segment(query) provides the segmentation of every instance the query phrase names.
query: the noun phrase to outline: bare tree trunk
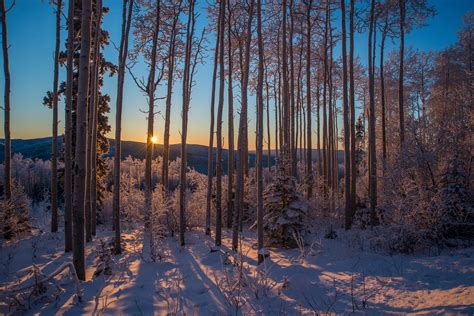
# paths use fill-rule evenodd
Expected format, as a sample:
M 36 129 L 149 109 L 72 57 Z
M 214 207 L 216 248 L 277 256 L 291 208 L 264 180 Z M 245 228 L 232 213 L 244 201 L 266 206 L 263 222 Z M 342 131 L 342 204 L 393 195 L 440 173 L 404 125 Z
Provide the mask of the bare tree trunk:
M 178 22 L 182 4 L 182 0 L 180 0 L 178 6 L 178 10 L 174 11 L 174 15 L 170 39 L 170 44 L 168 54 L 168 73 L 165 117 L 164 140 L 163 138 L 164 146 L 163 153 L 162 170 L 162 174 L 161 178 L 164 189 L 168 192 L 169 188 L 169 141 L 170 135 L 171 113 L 171 103 L 174 75 L 175 62 L 176 38 L 178 32 L 177 27 Z
M 321 150 L 321 126 L 320 103 L 320 78 L 318 75 L 317 79 L 316 88 L 317 88 L 316 92 L 317 112 L 317 138 L 318 158 L 318 164 L 317 162 L 318 170 L 318 175 L 320 178 L 323 174 L 322 161 L 323 158 Z
M 384 67 L 384 50 L 386 37 L 387 33 L 388 23 L 388 15 L 385 18 L 385 24 L 382 33 L 381 43 L 380 50 L 380 77 L 381 99 L 381 105 L 382 127 L 382 150 L 383 166 L 383 171 L 385 171 L 385 167 L 387 156 L 386 133 L 386 115 L 385 90 Z
M 5 135 L 4 146 L 4 198 L 6 202 L 11 199 L 11 144 L 10 121 L 10 85 L 11 81 L 9 65 L 8 43 L 7 22 L 6 14 L 11 8 L 5 10 L 5 0 L 0 0 L 0 9 L 2 28 L 2 38 L 3 60 L 3 64 L 5 80 L 4 85 L 4 133 Z
M 220 10 L 219 17 L 220 21 L 219 26 L 220 29 L 219 36 L 220 45 L 219 50 L 219 60 L 220 72 L 219 77 L 220 81 L 218 106 L 217 121 L 217 134 L 216 132 L 217 144 L 216 179 L 216 230 L 215 243 L 218 247 L 221 243 L 222 223 L 222 150 L 222 121 L 224 97 L 224 56 L 224 37 L 225 15 L 225 0 L 220 0 Z
M 93 167 L 93 162 L 96 152 L 93 133 L 97 130 L 96 126 L 97 122 L 96 119 L 98 108 L 97 87 L 99 67 L 100 35 L 101 29 L 100 25 L 101 21 L 102 9 L 100 1 L 96 1 L 96 6 L 94 11 L 95 21 L 94 36 L 91 54 L 93 60 L 90 73 L 89 99 L 88 118 L 87 158 L 86 159 L 86 199 L 85 203 L 86 231 L 86 241 L 89 242 L 92 240 L 92 221 L 95 225 L 95 219 L 92 215 L 92 178 L 96 178 L 95 171 L 95 164 Z
M 57 232 L 58 228 L 58 210 L 57 171 L 57 161 L 58 139 L 58 88 L 59 66 L 60 40 L 61 16 L 62 0 L 58 0 L 56 10 L 56 37 L 54 61 L 53 97 L 53 102 L 52 107 L 53 111 L 52 134 L 52 144 L 51 167 L 51 217 L 51 232 Z
M 313 177 L 312 162 L 312 125 L 311 114 L 312 110 L 311 97 L 311 27 L 312 29 L 311 20 L 311 12 L 312 0 L 309 0 L 307 4 L 306 18 L 307 30 L 306 39 L 307 37 L 306 46 L 306 84 L 307 104 L 306 117 L 307 121 L 306 126 L 306 130 L 307 134 L 306 139 L 307 148 L 306 153 L 306 169 L 307 183 L 306 198 L 311 200 L 312 196 Z
M 222 21 L 218 21 L 217 31 L 214 61 L 213 74 L 212 80 L 211 103 L 211 112 L 210 131 L 208 153 L 208 183 L 207 188 L 206 211 L 206 234 L 209 235 L 211 234 L 211 212 L 212 192 L 213 168 L 213 146 L 214 134 L 215 102 L 215 95 L 216 85 L 217 69 L 219 48 L 220 28 L 219 23 Z
M 325 194 L 327 193 L 328 179 L 328 138 L 327 115 L 327 84 L 328 72 L 327 49 L 328 43 L 329 15 L 329 4 L 327 4 L 326 7 L 325 32 L 324 37 L 324 58 L 323 95 L 323 112 L 322 110 L 323 118 L 323 140 L 322 138 L 323 146 L 323 185 Z
M 66 96 L 65 119 L 65 163 L 64 186 L 64 190 L 65 208 L 64 212 L 65 228 L 65 252 L 69 252 L 73 249 L 72 202 L 72 131 L 72 109 L 73 71 L 73 60 L 75 36 L 74 27 L 75 0 L 69 0 L 68 9 L 68 31 L 67 54 L 67 79 Z
M 130 0 L 127 14 L 127 4 L 128 0 L 124 0 L 123 4 L 122 19 L 122 31 L 119 55 L 118 85 L 117 90 L 116 113 L 115 143 L 114 162 L 114 176 L 113 203 L 114 222 L 115 230 L 115 254 L 121 254 L 121 241 L 120 218 L 120 197 L 121 153 L 121 132 L 122 114 L 123 94 L 123 90 L 125 74 L 125 69 L 128 52 L 128 41 L 132 15 L 133 4 L 134 0 Z
M 77 122 L 76 127 L 75 166 L 74 181 L 73 218 L 74 222 L 73 229 L 74 238 L 73 257 L 74 264 L 79 280 L 86 280 L 85 267 L 84 234 L 85 187 L 86 173 L 86 161 L 87 149 L 86 145 L 87 141 L 87 105 L 89 81 L 89 67 L 91 43 L 91 0 L 82 0 L 81 23 L 81 42 L 80 65 L 78 88 L 78 101 L 76 113 Z
M 376 162 L 375 130 L 375 104 L 374 81 L 374 67 L 372 55 L 373 55 L 372 46 L 372 38 L 374 26 L 374 14 L 375 0 L 371 0 L 370 24 L 369 31 L 368 53 L 369 73 L 369 118 L 368 122 L 369 126 L 369 160 L 370 164 L 369 169 L 369 186 L 370 202 L 371 222 L 372 226 L 376 224 L 376 207 L 377 201 Z
M 263 211 L 263 174 L 262 170 L 263 142 L 263 76 L 264 72 L 263 59 L 263 41 L 262 32 L 261 9 L 261 0 L 257 0 L 257 22 L 258 44 L 258 71 L 257 94 L 257 137 L 256 160 L 257 193 L 257 238 L 258 260 L 258 265 L 264 261 Z
M 406 11 L 405 6 L 405 0 L 399 0 L 398 3 L 399 3 L 400 19 L 399 23 L 400 27 L 400 39 L 399 62 L 399 107 L 399 128 L 400 146 L 400 150 L 402 149 L 404 140 L 404 45 L 405 23 L 405 15 Z
M 268 79 L 268 75 L 267 66 L 265 62 L 265 77 L 266 99 L 266 111 L 267 143 L 267 161 L 268 171 L 271 172 L 271 140 L 270 119 L 270 92 Z
M 356 181 L 357 177 L 356 154 L 356 141 L 355 118 L 355 94 L 354 71 L 354 22 L 355 0 L 350 0 L 350 41 L 349 64 L 349 76 L 350 114 L 350 135 L 351 139 L 350 144 L 350 150 L 352 154 L 350 159 L 351 167 L 351 181 L 350 190 L 351 202 L 350 200 L 351 208 L 351 219 L 354 215 L 356 210 Z
M 241 82 L 242 106 L 239 122 L 238 143 L 237 168 L 236 199 L 237 204 L 235 210 L 233 222 L 232 250 L 236 251 L 238 247 L 238 240 L 239 224 L 241 227 L 243 210 L 244 194 L 244 185 L 245 147 L 245 138 L 247 119 L 246 107 L 247 107 L 247 90 L 249 74 L 249 63 L 250 51 L 251 33 L 254 5 L 254 1 L 250 0 L 248 21 L 247 26 L 246 51 L 246 60 L 245 65 L 242 65 L 242 84 Z
M 179 202 L 180 206 L 179 221 L 179 227 L 180 245 L 185 246 L 185 231 L 186 225 L 185 221 L 186 201 L 186 182 L 187 160 L 187 154 L 186 150 L 188 117 L 190 97 L 190 93 L 192 82 L 190 71 L 191 56 L 194 28 L 194 7 L 195 3 L 194 0 L 190 0 L 187 26 L 185 58 L 183 84 L 183 98 L 182 121 L 181 157 L 180 180 L 180 193 Z
M 283 0 L 282 3 L 283 18 L 282 22 L 283 26 L 282 35 L 282 61 L 283 83 L 283 126 L 284 139 L 283 144 L 283 162 L 286 174 L 291 176 L 291 166 L 287 165 L 291 156 L 290 131 L 290 110 L 289 97 L 288 74 L 288 63 L 287 40 L 287 1 Z
M 227 23 L 228 29 L 228 95 L 228 143 L 229 141 L 228 150 L 228 174 L 227 219 L 227 228 L 231 228 L 234 210 L 234 192 L 233 188 L 234 178 L 234 128 L 233 97 L 233 60 L 231 40 L 232 10 L 229 1 L 228 10 L 228 19 Z
M 161 0 L 157 0 L 156 19 L 154 26 L 151 51 L 150 70 L 147 84 L 148 106 L 149 104 L 148 115 L 147 138 L 147 146 L 145 168 L 145 226 L 144 251 L 145 258 L 151 255 L 153 261 L 153 243 L 151 221 L 153 185 L 152 184 L 152 166 L 154 143 L 153 144 L 154 121 L 155 93 L 157 84 L 155 81 L 158 36 L 160 28 Z
M 96 11 L 98 15 L 98 19 L 96 28 L 95 41 L 96 44 L 95 49 L 95 70 L 94 68 L 95 81 L 92 87 L 93 91 L 91 104 L 93 104 L 94 109 L 92 123 L 93 121 L 91 149 L 91 187 L 90 191 L 91 197 L 91 232 L 92 236 L 96 236 L 97 208 L 97 139 L 98 119 L 98 115 L 100 104 L 98 84 L 99 83 L 100 61 L 100 41 L 102 17 L 102 0 L 97 0 L 97 7 Z
M 290 0 L 290 6 L 289 4 L 290 12 L 289 49 L 290 69 L 290 91 L 288 91 L 289 95 L 290 113 L 290 130 L 291 170 L 291 175 L 297 179 L 297 139 L 295 134 L 296 130 L 295 129 L 296 117 L 295 112 L 296 108 L 295 103 L 295 93 L 294 62 L 293 44 L 294 28 L 294 16 L 293 12 L 294 0 Z
M 345 217 L 345 229 L 350 229 L 352 224 L 352 216 L 353 212 L 351 208 L 351 200 L 350 189 L 351 173 L 350 162 L 351 160 L 350 143 L 349 116 L 347 74 L 347 64 L 346 41 L 346 17 L 345 0 L 341 0 L 341 17 L 342 39 L 342 49 L 343 71 L 343 117 L 344 139 L 344 177 Z

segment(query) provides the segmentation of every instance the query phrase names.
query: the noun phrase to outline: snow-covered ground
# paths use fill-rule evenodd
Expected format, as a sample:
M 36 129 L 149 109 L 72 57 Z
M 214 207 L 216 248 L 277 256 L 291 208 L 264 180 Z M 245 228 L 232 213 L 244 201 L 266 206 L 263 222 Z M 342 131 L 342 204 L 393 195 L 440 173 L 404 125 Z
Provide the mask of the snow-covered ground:
M 445 251 L 431 255 L 389 255 L 363 249 L 363 233 L 338 231 L 337 239 L 327 239 L 312 234 L 313 240 L 305 248 L 303 256 L 301 250 L 269 249 L 270 256 L 261 267 L 256 268 L 255 238 L 251 233 L 244 235 L 241 256 L 233 257 L 230 250 L 230 232 L 224 231 L 224 245 L 216 252 L 211 238 L 198 231 L 186 233 L 187 245 L 180 248 L 175 238 L 169 238 L 161 244 L 162 262 L 143 262 L 140 230 L 124 233 L 124 250 L 122 256 L 112 256 L 112 274 L 93 277 L 98 264 L 102 240 L 108 246 L 113 232 L 101 230 L 94 242 L 87 245 L 88 281 L 81 283 L 82 302 L 76 303 L 73 280 L 66 272 L 58 276 L 41 295 L 20 298 L 25 307 L 16 314 L 62 314 L 73 315 L 88 314 L 123 315 L 184 314 L 188 315 L 263 314 L 348 314 L 353 312 L 361 314 L 474 314 L 474 248 Z M 10 303 L 15 304 L 14 300 L 5 296 L 6 291 L 31 282 L 33 264 L 46 275 L 72 259 L 72 254 L 64 254 L 62 233 L 43 233 L 22 241 L 3 245 L 0 249 L 0 314 L 8 313 Z M 12 305 L 11 310 L 19 310 Z

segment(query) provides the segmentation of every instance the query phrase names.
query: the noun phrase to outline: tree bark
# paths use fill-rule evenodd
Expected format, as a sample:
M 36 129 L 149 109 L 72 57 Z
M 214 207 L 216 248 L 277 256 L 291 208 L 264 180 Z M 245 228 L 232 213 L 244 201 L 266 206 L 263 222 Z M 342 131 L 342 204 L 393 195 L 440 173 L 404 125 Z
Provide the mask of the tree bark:
M 121 134 L 123 99 L 123 91 L 125 75 L 125 69 L 128 52 L 128 41 L 132 15 L 133 4 L 134 0 L 130 0 L 127 14 L 127 0 L 124 0 L 123 4 L 122 19 L 122 31 L 119 55 L 118 85 L 117 89 L 116 112 L 115 144 L 114 161 L 114 170 L 113 209 L 115 233 L 115 254 L 121 254 L 121 240 L 120 217 L 120 182 L 121 170 Z
M 369 160 L 370 164 L 369 169 L 369 188 L 370 202 L 371 224 L 375 226 L 376 222 L 377 187 L 376 158 L 375 133 L 375 102 L 374 79 L 374 65 L 372 55 L 373 55 L 372 46 L 372 38 L 374 26 L 374 14 L 375 0 L 371 0 L 371 5 L 370 22 L 369 31 L 368 52 L 369 74 L 369 118 L 368 122 L 369 126 Z
M 224 97 L 224 56 L 224 37 L 225 15 L 225 9 L 226 1 L 222 0 L 220 2 L 220 13 L 219 17 L 220 21 L 219 25 L 220 29 L 219 39 L 220 43 L 219 52 L 219 60 L 220 72 L 219 77 L 220 81 L 218 106 L 217 121 L 217 131 L 216 135 L 217 141 L 217 150 L 216 173 L 216 230 L 215 243 L 218 247 L 221 243 L 222 225 L 222 121 Z
M 263 174 L 262 170 L 263 142 L 263 76 L 264 72 L 263 61 L 263 40 L 262 35 L 261 0 L 257 0 L 257 23 L 258 45 L 258 71 L 257 94 L 257 137 L 256 160 L 257 193 L 257 238 L 258 260 L 258 264 L 262 263 L 264 259 L 263 220 Z
M 245 64 L 241 62 L 242 75 L 241 86 L 242 108 L 240 114 L 239 124 L 238 141 L 237 168 L 237 183 L 236 198 L 237 206 L 235 209 L 233 224 L 232 248 L 235 252 L 238 247 L 238 238 L 239 226 L 242 227 L 243 208 L 244 200 L 244 181 L 245 163 L 246 157 L 245 148 L 247 117 L 247 89 L 249 76 L 250 54 L 251 33 L 254 5 L 254 0 L 250 0 L 249 9 L 249 13 L 247 25 L 246 52 Z M 242 50 L 240 50 L 241 58 L 242 61 Z
M 219 49 L 220 27 L 219 23 L 221 22 L 219 18 L 218 23 L 216 41 L 213 70 L 211 98 L 211 110 L 210 131 L 208 153 L 208 183 L 207 188 L 206 211 L 206 234 L 209 235 L 211 234 L 211 213 L 212 193 L 213 167 L 213 152 L 214 130 L 215 108 L 215 95 L 216 85 L 217 69 Z
M 0 0 L 0 9 L 2 29 L 2 39 L 3 61 L 4 74 L 5 78 L 4 85 L 4 135 L 5 133 L 4 147 L 4 200 L 8 202 L 11 198 L 11 144 L 10 121 L 10 89 L 11 81 L 9 65 L 8 43 L 7 20 L 7 11 L 5 8 L 5 0 Z
M 348 96 L 347 73 L 347 64 L 346 41 L 346 19 L 345 0 L 341 0 L 341 18 L 342 40 L 343 77 L 343 117 L 344 139 L 344 186 L 345 208 L 345 229 L 350 229 L 352 224 L 352 215 L 350 190 L 351 172 L 350 163 L 351 159 L 350 144 L 349 115 Z
M 306 124 L 306 134 L 307 132 L 306 141 L 307 146 L 306 155 L 306 177 L 307 175 L 306 197 L 308 200 L 312 198 L 313 181 L 312 158 L 312 123 L 311 114 L 312 110 L 311 97 L 311 26 L 311 12 L 312 0 L 308 0 L 307 6 L 306 19 L 306 24 L 307 30 L 306 39 L 306 92 L 307 96 L 306 117 L 307 121 Z
M 171 101 L 173 90 L 174 73 L 175 63 L 176 37 L 178 32 L 177 27 L 181 10 L 182 0 L 180 0 L 178 6 L 178 10 L 174 11 L 174 15 L 170 39 L 170 44 L 168 54 L 168 72 L 166 104 L 165 115 L 164 142 L 163 156 L 162 167 L 162 185 L 167 193 L 169 189 L 169 141 L 170 135 L 171 113 Z
M 80 65 L 78 88 L 78 101 L 76 113 L 76 136 L 74 178 L 73 221 L 74 219 L 73 231 L 74 237 L 73 260 L 76 271 L 80 280 L 86 280 L 85 267 L 84 234 L 85 188 L 87 144 L 87 108 L 89 81 L 89 67 L 91 43 L 91 0 L 82 0 L 81 23 L 81 42 Z
M 350 200 L 351 208 L 351 219 L 354 215 L 356 210 L 356 182 L 357 176 L 356 153 L 356 141 L 355 118 L 355 94 L 354 71 L 354 22 L 355 0 L 350 0 L 350 31 L 349 29 L 350 37 L 349 67 L 349 76 L 350 114 L 350 135 L 351 139 L 350 144 L 350 150 L 352 154 L 350 159 L 351 167 L 351 185 L 350 190 L 351 202 Z
M 190 5 L 187 25 L 186 38 L 185 62 L 184 66 L 183 89 L 182 127 L 181 152 L 180 184 L 180 193 L 179 202 L 180 206 L 179 219 L 179 227 L 180 245 L 185 246 L 185 231 L 186 225 L 185 221 L 186 203 L 186 182 L 187 160 L 187 154 L 186 150 L 188 117 L 190 97 L 190 91 L 192 82 L 190 78 L 190 68 L 192 44 L 194 29 L 194 7 L 195 3 L 194 0 L 190 0 L 189 7 Z
M 93 86 L 93 101 L 90 103 L 94 104 L 92 137 L 91 150 L 91 190 L 91 235 L 96 236 L 97 210 L 97 139 L 98 119 L 98 115 L 100 104 L 98 83 L 99 85 L 99 78 L 101 57 L 100 52 L 100 42 L 102 18 L 102 0 L 97 0 L 97 7 L 96 11 L 98 15 L 98 20 L 96 28 L 95 40 L 96 44 L 95 49 L 95 67 L 94 72 L 95 78 L 95 82 Z
M 388 22 L 387 22 L 388 18 L 386 15 L 384 27 L 382 31 L 382 34 L 380 50 L 380 77 L 381 99 L 381 108 L 382 130 L 382 150 L 383 166 L 383 171 L 385 171 L 385 167 L 387 156 L 386 133 L 386 109 L 385 90 L 384 67 L 384 52 L 385 42 L 387 34 Z
M 73 245 L 72 200 L 72 132 L 72 106 L 73 100 L 72 96 L 73 84 L 73 60 L 75 36 L 74 25 L 75 0 L 69 0 L 68 9 L 68 31 L 67 54 L 67 78 L 66 95 L 65 118 L 65 164 L 64 187 L 65 211 L 64 209 L 65 231 L 65 252 L 69 252 L 73 249 Z
M 53 112 L 52 133 L 52 144 L 51 167 L 51 218 L 51 232 L 57 232 L 58 228 L 58 211 L 57 164 L 58 136 L 58 88 L 59 66 L 60 40 L 61 16 L 62 0 L 58 0 L 56 10 L 56 38 L 54 60 L 54 68 L 53 91 L 53 101 L 52 108 Z
M 149 105 L 148 114 L 147 139 L 147 146 L 145 168 L 145 226 L 144 251 L 145 258 L 149 255 L 145 249 L 149 248 L 152 259 L 153 261 L 153 243 L 151 221 L 152 206 L 153 201 L 152 168 L 153 153 L 154 145 L 153 141 L 154 125 L 154 118 L 155 96 L 156 86 L 155 79 L 157 55 L 157 48 L 158 36 L 160 28 L 161 0 L 157 0 L 156 19 L 154 26 L 151 51 L 151 56 L 149 74 L 147 85 L 148 105 Z
M 400 27 L 400 38 L 399 61 L 399 92 L 399 134 L 400 150 L 402 149 L 404 141 L 404 50 L 405 18 L 406 11 L 405 6 L 405 0 L 399 0 L 398 3 L 399 3 L 400 19 L 399 23 Z
M 232 11 L 229 1 L 228 10 L 228 22 L 227 20 L 228 34 L 228 144 L 228 185 L 227 194 L 228 192 L 227 201 L 227 228 L 231 228 L 234 210 L 234 192 L 233 188 L 234 178 L 234 128 L 233 97 L 233 58 L 231 41 Z

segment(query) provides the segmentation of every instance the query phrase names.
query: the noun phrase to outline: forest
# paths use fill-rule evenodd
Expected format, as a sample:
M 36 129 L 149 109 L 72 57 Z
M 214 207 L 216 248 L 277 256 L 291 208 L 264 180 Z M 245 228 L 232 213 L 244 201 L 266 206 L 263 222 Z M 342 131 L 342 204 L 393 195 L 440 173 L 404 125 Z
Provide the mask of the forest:
M 45 34 L 54 46 L 41 48 L 53 55 L 50 89 L 34 98 L 49 113 L 48 136 L 40 141 L 14 139 L 16 131 L 36 128 L 14 120 L 16 84 L 28 95 L 29 86 L 15 79 L 15 28 L 23 27 L 9 17 L 26 13 L 24 0 L 0 0 L 2 56 L 3 130 L 0 152 L 0 315 L 333 315 L 360 314 L 379 315 L 432 314 L 473 315 L 474 307 L 474 3 L 467 1 L 401 0 L 43 0 L 54 20 L 54 34 Z M 430 22 L 447 7 L 469 3 L 458 24 L 455 42 L 441 49 L 430 49 L 407 40 L 416 30 L 431 28 Z M 146 133 L 139 142 L 129 143 L 127 126 L 129 109 L 141 114 Z M 189 138 L 200 132 L 206 135 L 203 144 L 190 143 Z M 126 97 L 132 89 L 141 95 L 139 106 Z M 27 155 L 24 149 L 27 141 L 33 142 Z M 33 55 L 38 47 L 27 47 Z

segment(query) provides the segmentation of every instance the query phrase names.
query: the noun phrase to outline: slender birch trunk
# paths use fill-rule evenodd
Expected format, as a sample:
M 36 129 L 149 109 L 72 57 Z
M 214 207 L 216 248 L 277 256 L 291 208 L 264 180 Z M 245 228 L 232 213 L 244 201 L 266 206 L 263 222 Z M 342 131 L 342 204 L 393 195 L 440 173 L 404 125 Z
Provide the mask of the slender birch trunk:
M 185 221 L 186 203 L 186 182 L 187 160 L 187 154 L 186 150 L 188 117 L 190 97 L 190 93 L 192 82 L 190 71 L 191 56 L 194 28 L 194 7 L 195 3 L 194 0 L 190 0 L 186 36 L 185 62 L 184 66 L 183 89 L 182 127 L 181 152 L 180 184 L 179 199 L 180 208 L 179 217 L 179 227 L 180 245 L 185 246 L 185 231 L 186 225 Z
M 153 141 L 154 125 L 155 92 L 157 84 L 155 81 L 157 54 L 157 49 L 158 35 L 160 30 L 161 0 L 157 0 L 156 18 L 154 26 L 151 50 L 151 56 L 148 81 L 146 86 L 149 109 L 148 110 L 147 142 L 145 169 L 145 214 L 144 218 L 145 222 L 144 254 L 147 259 L 150 254 L 152 260 L 154 260 L 153 251 L 154 253 L 151 222 L 151 217 L 153 201 L 152 168 L 153 153 L 154 145 Z
M 307 29 L 306 38 L 306 92 L 307 96 L 306 117 L 306 133 L 307 131 L 306 140 L 307 147 L 306 154 L 306 169 L 307 183 L 306 198 L 311 200 L 312 196 L 313 181 L 312 158 L 312 120 L 311 115 L 312 111 L 311 96 L 311 27 L 312 29 L 311 20 L 311 12 L 312 0 L 309 0 L 307 4 L 306 13 L 306 25 Z
M 262 170 L 263 142 L 263 77 L 264 73 L 263 58 L 263 52 L 264 54 L 262 31 L 261 5 L 261 0 L 257 0 L 257 23 L 258 45 L 258 71 L 257 94 L 257 133 L 256 164 L 257 188 L 257 238 L 258 260 L 258 265 L 264 261 L 264 255 L 263 216 L 263 174 Z
M 212 193 L 213 167 L 213 152 L 214 130 L 215 108 L 215 95 L 216 85 L 217 69 L 219 49 L 220 27 L 219 23 L 222 21 L 218 20 L 214 61 L 212 82 L 211 101 L 211 106 L 210 113 L 211 111 L 210 130 L 209 142 L 208 153 L 208 183 L 207 188 L 206 211 L 206 234 L 209 235 L 211 234 L 211 215 Z
M 405 4 L 405 0 L 399 0 L 399 9 L 400 19 L 399 23 L 400 29 L 400 36 L 399 59 L 399 81 L 398 85 L 399 103 L 399 134 L 400 150 L 402 149 L 404 141 L 404 48 L 405 42 L 404 38 L 405 34 L 405 17 L 406 11 Z
M 376 215 L 377 193 L 376 153 L 375 138 L 375 103 L 374 80 L 374 65 L 372 55 L 373 55 L 372 46 L 372 38 L 374 26 L 374 16 L 375 0 L 371 0 L 370 24 L 369 31 L 368 52 L 369 74 L 369 117 L 368 121 L 369 127 L 369 188 L 370 203 L 371 224 L 375 225 L 377 220 Z
M 7 21 L 7 13 L 11 8 L 7 10 L 5 8 L 5 0 L 0 0 L 0 9 L 2 29 L 2 39 L 3 61 L 4 74 L 5 78 L 4 85 L 4 132 L 5 136 L 4 145 L 4 197 L 5 201 L 11 200 L 11 144 L 10 121 L 10 89 L 11 81 L 9 65 L 9 55 L 8 50 L 9 46 L 8 42 Z
M 350 230 L 352 223 L 352 216 L 353 212 L 351 208 L 351 199 L 350 190 L 351 172 L 350 163 L 351 159 L 350 144 L 349 113 L 348 96 L 347 60 L 346 45 L 346 17 L 345 0 L 341 0 L 341 18 L 342 40 L 343 77 L 343 117 L 344 139 L 344 186 L 345 208 L 345 228 Z
M 227 32 L 228 42 L 228 111 L 228 168 L 227 211 L 227 228 L 231 228 L 234 211 L 234 148 L 234 130 L 233 89 L 233 58 L 231 41 L 232 11 L 229 1 L 228 10 Z
M 128 52 L 128 42 L 131 23 L 133 4 L 134 0 L 130 0 L 127 14 L 127 4 L 128 0 L 124 0 L 123 4 L 122 19 L 122 31 L 119 55 L 118 85 L 117 89 L 116 112 L 115 144 L 114 161 L 114 171 L 113 208 L 115 232 L 115 254 L 121 254 L 121 240 L 120 217 L 120 189 L 121 183 L 120 179 L 121 171 L 121 131 L 122 119 L 123 97 L 123 91 L 125 75 L 125 69 Z
M 217 141 L 217 150 L 216 173 L 216 230 L 215 243 L 218 247 L 221 243 L 222 225 L 222 121 L 224 97 L 224 56 L 224 37 L 225 15 L 225 9 L 226 1 L 222 0 L 220 2 L 220 12 L 219 16 L 220 22 L 219 26 L 220 30 L 219 39 L 220 43 L 219 52 L 219 62 L 220 70 L 219 77 L 220 81 L 217 119 L 217 131 L 216 135 Z
M 350 159 L 351 167 L 351 179 L 350 190 L 351 202 L 350 200 L 351 208 L 351 217 L 353 217 L 355 213 L 356 209 L 356 184 L 357 176 L 356 153 L 356 147 L 355 112 L 355 94 L 354 71 L 354 20 L 355 4 L 355 0 L 350 0 L 350 22 L 349 31 L 350 41 L 349 64 L 349 77 L 350 115 L 350 150 L 352 154 Z
M 82 0 L 81 23 L 81 44 L 79 80 L 78 85 L 78 101 L 76 113 L 76 135 L 74 179 L 73 220 L 74 220 L 73 231 L 74 237 L 73 260 L 77 275 L 80 280 L 86 280 L 85 267 L 84 230 L 85 193 L 87 142 L 87 105 L 89 82 L 89 67 L 91 43 L 91 0 Z
M 163 154 L 162 169 L 162 173 L 161 178 L 163 187 L 167 193 L 169 189 L 169 141 L 170 135 L 171 113 L 171 100 L 173 92 L 174 71 L 175 69 L 176 42 L 177 32 L 178 34 L 177 26 L 179 19 L 182 4 L 182 0 L 180 0 L 178 6 L 178 10 L 174 11 L 174 16 L 172 25 L 168 55 L 168 67 L 167 90 L 166 102 L 165 117 L 165 121 L 164 136 L 163 140 L 164 144 Z
M 74 68 L 73 70 L 73 60 L 75 36 L 74 28 L 75 0 L 69 0 L 68 7 L 68 31 L 67 54 L 67 78 L 66 95 L 65 118 L 65 164 L 64 187 L 64 191 L 65 207 L 64 211 L 65 239 L 65 252 L 70 252 L 73 248 L 73 224 L 72 220 L 73 216 L 72 205 L 72 136 L 72 105 L 73 101 L 72 97 Z
M 53 111 L 52 134 L 52 144 L 51 167 L 52 174 L 51 175 L 51 232 L 57 232 L 58 228 L 58 210 L 57 165 L 58 137 L 58 88 L 59 66 L 60 40 L 61 16 L 62 4 L 62 0 L 58 0 L 56 10 L 56 38 L 54 60 L 53 99 L 52 109 Z

